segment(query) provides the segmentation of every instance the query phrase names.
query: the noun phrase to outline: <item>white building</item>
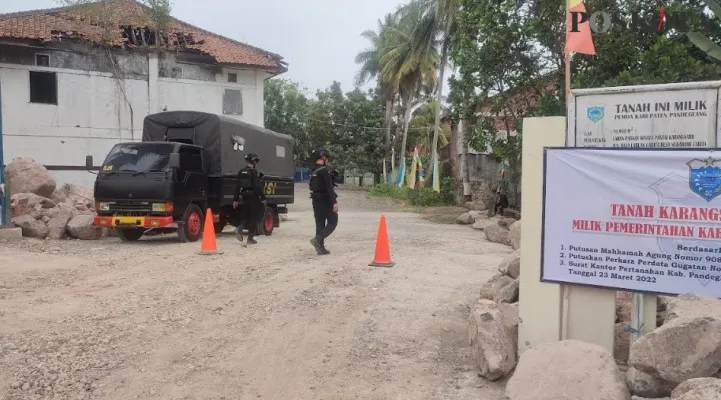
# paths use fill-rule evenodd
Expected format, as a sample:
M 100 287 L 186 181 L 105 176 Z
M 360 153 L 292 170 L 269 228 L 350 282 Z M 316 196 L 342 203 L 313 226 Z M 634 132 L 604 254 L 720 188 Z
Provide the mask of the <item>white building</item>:
M 175 19 L 171 20 L 166 35 L 156 35 L 144 6 L 132 0 L 107 0 L 100 3 L 73 9 L 61 8 L 0 15 L 0 102 L 5 165 L 14 157 L 30 156 L 50 169 L 59 183 L 77 183 L 92 188 L 95 176 L 85 171 L 85 155 L 92 155 L 97 165 L 116 142 L 141 140 L 143 119 L 147 114 L 168 110 L 193 110 L 228 115 L 260 126 L 264 123 L 263 97 L 264 81 L 287 70 L 280 56 L 212 33 Z

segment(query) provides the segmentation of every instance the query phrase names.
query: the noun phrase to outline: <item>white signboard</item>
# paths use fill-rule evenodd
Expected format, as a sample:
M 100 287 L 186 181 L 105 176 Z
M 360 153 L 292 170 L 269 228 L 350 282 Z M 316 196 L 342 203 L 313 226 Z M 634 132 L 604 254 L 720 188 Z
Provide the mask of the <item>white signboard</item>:
M 544 202 L 541 281 L 567 283 L 654 293 L 677 294 L 691 293 L 721 297 L 721 154 L 719 150 L 685 150 L 554 148 L 546 149 L 544 171 Z
M 576 146 L 581 147 L 656 148 L 688 148 L 711 147 L 715 146 L 718 89 L 691 89 L 581 95 L 575 98 L 575 128 Z

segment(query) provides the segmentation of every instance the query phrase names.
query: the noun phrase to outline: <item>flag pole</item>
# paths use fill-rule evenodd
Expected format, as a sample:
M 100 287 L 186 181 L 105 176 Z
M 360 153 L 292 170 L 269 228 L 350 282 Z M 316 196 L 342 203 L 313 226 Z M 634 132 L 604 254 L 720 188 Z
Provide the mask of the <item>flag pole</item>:
M 564 0 L 565 4 L 565 17 L 566 21 L 565 26 L 564 57 L 565 104 L 567 112 L 566 115 L 566 130 L 568 130 L 568 108 L 570 104 L 571 86 L 571 70 L 570 53 L 568 50 L 568 37 L 570 18 L 570 0 Z M 561 333 L 561 340 L 565 340 L 568 339 L 568 326 L 570 310 L 570 306 L 569 302 L 570 298 L 570 285 L 562 285 L 562 294 Z

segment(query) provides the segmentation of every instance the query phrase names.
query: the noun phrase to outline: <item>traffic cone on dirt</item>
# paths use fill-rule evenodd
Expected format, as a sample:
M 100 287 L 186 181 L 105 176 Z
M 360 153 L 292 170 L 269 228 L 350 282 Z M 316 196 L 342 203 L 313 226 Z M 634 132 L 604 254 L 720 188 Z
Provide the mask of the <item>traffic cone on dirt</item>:
M 375 254 L 373 261 L 368 266 L 383 267 L 392 267 L 396 264 L 390 260 L 390 250 L 385 216 L 381 215 L 377 236 Z
M 217 246 L 215 232 L 214 227 L 213 216 L 210 208 L 208 208 L 206 214 L 204 224 L 204 228 L 201 245 L 201 249 L 199 254 L 204 255 L 223 254 L 217 250 Z

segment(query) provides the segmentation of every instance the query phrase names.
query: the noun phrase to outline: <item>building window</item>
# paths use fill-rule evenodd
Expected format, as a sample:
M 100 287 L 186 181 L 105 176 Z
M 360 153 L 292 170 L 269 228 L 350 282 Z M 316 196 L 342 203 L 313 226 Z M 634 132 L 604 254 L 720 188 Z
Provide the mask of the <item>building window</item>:
M 182 69 L 179 67 L 172 67 L 171 70 L 171 78 L 177 79 L 181 79 L 182 77 Z
M 50 72 L 30 71 L 30 103 L 53 104 L 57 105 L 58 95 L 57 76 L 55 72 Z
M 36 66 L 44 67 L 48 67 L 50 66 L 49 61 L 49 55 L 43 54 L 36 54 L 35 57 Z
M 242 99 L 242 95 L 240 90 L 236 89 L 225 89 L 223 96 L 223 114 L 243 115 Z
M 228 82 L 233 83 L 237 83 L 237 73 L 228 73 Z

